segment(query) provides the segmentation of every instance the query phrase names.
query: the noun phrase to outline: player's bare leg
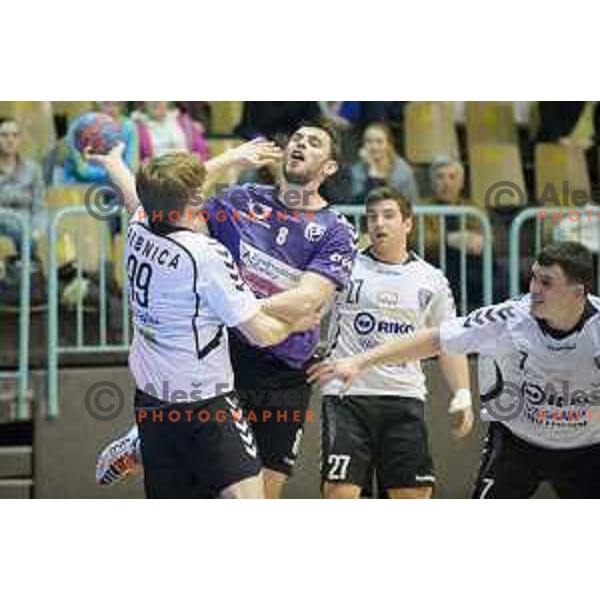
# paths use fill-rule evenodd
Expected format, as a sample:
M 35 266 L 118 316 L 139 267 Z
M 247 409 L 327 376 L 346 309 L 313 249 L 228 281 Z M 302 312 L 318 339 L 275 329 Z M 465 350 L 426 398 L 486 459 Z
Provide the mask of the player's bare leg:
M 288 478 L 288 476 L 282 473 L 266 468 L 262 470 L 264 485 L 264 497 L 268 499 L 279 499 L 282 497 L 283 487 Z
M 343 483 L 332 483 L 326 482 L 323 486 L 323 498 L 328 499 L 359 499 L 361 494 L 361 487 L 353 484 Z
M 220 496 L 224 499 L 264 499 L 264 484 L 262 475 L 260 472 L 258 475 L 243 480 L 229 486 L 220 492 Z
M 429 486 L 419 486 L 421 487 L 403 488 L 393 488 L 388 491 L 388 495 L 390 499 L 431 499 L 433 492 L 433 487 Z

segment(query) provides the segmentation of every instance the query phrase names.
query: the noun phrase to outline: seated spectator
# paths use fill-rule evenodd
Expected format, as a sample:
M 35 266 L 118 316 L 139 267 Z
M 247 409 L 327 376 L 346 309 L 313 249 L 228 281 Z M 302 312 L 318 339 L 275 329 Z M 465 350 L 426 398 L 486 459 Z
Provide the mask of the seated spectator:
M 9 118 L 0 118 L 0 208 L 7 208 L 18 213 L 31 216 L 32 234 L 44 227 L 46 216 L 44 196 L 45 192 L 41 166 L 20 154 L 21 136 L 19 125 L 16 120 Z M 21 294 L 21 274 L 23 267 L 21 263 L 21 255 L 23 239 L 23 230 L 19 221 L 8 216 L 0 214 L 0 234 L 13 242 L 14 250 L 0 261 L 0 300 L 4 306 L 19 306 Z M 44 301 L 45 285 L 35 240 L 32 235 L 31 247 L 30 284 L 30 305 L 41 305 Z
M 467 257 L 467 267 L 466 271 L 468 294 L 468 310 L 481 305 L 483 298 L 483 262 L 482 257 L 485 239 L 480 227 L 480 221 L 474 217 L 464 219 L 464 225 L 460 216 L 445 217 L 446 241 L 446 275 L 450 282 L 455 297 L 460 304 L 461 294 L 460 282 L 461 272 L 461 256 L 463 249 Z M 446 157 L 438 157 L 432 162 L 429 173 L 434 196 L 427 200 L 427 204 L 451 206 L 476 206 L 473 202 L 463 197 L 464 183 L 464 168 L 460 162 Z M 426 259 L 437 265 L 440 261 L 440 244 L 445 243 L 440 237 L 440 218 L 436 216 L 425 216 L 424 221 L 425 251 Z M 494 283 L 494 295 L 496 299 L 505 299 L 507 291 L 507 281 L 503 266 L 494 263 L 495 274 Z
M 408 163 L 396 153 L 391 129 L 385 123 L 376 123 L 367 127 L 363 136 L 363 145 L 359 152 L 360 160 L 351 167 L 352 193 L 352 203 L 363 204 L 366 197 L 371 190 L 381 186 L 393 187 L 403 194 L 412 204 L 418 200 L 418 191 L 412 169 Z
M 0 207 L 12 209 L 19 212 L 28 212 L 32 217 L 32 230 L 43 226 L 46 214 L 44 197 L 45 191 L 41 167 L 36 163 L 20 154 L 21 136 L 19 125 L 15 119 L 9 118 L 0 118 Z M 17 222 L 4 216 L 0 216 L 0 234 L 12 239 L 19 254 L 22 242 L 22 230 Z M 35 243 L 31 253 L 36 254 Z
M 452 206 L 475 206 L 475 204 L 463 197 L 464 181 L 464 168 L 460 162 L 446 157 L 437 157 L 429 168 L 430 183 L 434 193 L 433 197 L 427 200 L 427 204 L 432 204 Z M 464 245 L 467 253 L 473 255 L 480 255 L 483 247 L 483 236 L 480 232 L 478 222 L 472 219 L 467 219 L 466 231 L 460 231 L 460 217 L 448 217 L 446 221 L 446 243 L 449 248 L 459 251 Z M 425 218 L 425 245 L 428 252 L 433 250 L 437 251 L 439 243 L 439 218 L 435 217 Z
M 171 102 L 161 101 L 149 101 L 144 103 L 144 108 L 131 114 L 137 128 L 139 144 L 139 156 L 142 161 L 174 151 L 187 151 L 195 153 L 203 160 L 207 160 L 209 156 L 209 149 L 204 134 L 204 127 L 199 123 L 193 120 L 186 114 L 171 106 Z
M 64 170 L 62 179 L 64 183 L 85 183 L 104 182 L 110 180 L 103 166 L 85 160 L 75 146 L 73 126 L 71 126 L 67 134 L 66 144 L 67 148 L 67 157 L 64 164 Z M 139 160 L 137 132 L 133 121 L 123 113 L 124 103 L 117 101 L 99 101 L 96 106 L 97 110 L 108 115 L 118 122 L 124 134 L 125 142 L 124 160 L 132 171 L 136 172 Z

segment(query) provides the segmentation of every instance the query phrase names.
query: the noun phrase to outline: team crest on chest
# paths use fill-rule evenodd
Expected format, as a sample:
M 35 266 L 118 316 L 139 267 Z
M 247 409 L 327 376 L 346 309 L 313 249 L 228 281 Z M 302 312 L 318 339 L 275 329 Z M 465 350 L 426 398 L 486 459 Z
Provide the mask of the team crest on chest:
M 396 292 L 389 290 L 383 290 L 378 293 L 377 298 L 378 304 L 385 306 L 392 307 L 396 306 L 399 301 L 399 296 Z
M 309 222 L 306 226 L 304 230 L 304 236 L 307 241 L 312 242 L 318 242 L 322 238 L 325 233 L 326 229 L 325 227 L 319 224 L 314 222 Z
M 433 294 L 430 290 L 424 289 L 420 289 L 418 292 L 418 300 L 420 309 L 424 310 L 430 302 Z

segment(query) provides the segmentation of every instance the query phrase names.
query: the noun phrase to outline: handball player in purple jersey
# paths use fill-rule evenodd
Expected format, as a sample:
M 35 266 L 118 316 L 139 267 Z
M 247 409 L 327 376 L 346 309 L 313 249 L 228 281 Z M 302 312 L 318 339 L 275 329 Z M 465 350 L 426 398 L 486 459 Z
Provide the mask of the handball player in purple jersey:
M 345 287 L 351 272 L 355 255 L 355 233 L 344 217 L 333 209 L 319 193 L 320 185 L 337 171 L 340 152 L 339 140 L 334 130 L 323 124 L 308 124 L 300 127 L 293 133 L 283 152 L 281 184 L 277 186 L 246 185 L 228 187 L 206 202 L 204 216 L 209 232 L 229 249 L 241 274 L 256 296 L 264 299 L 266 311 L 285 320 L 328 309 L 336 291 Z M 298 453 L 311 391 L 305 372 L 319 342 L 319 330 L 317 326 L 314 330 L 292 335 L 276 347 L 256 348 L 235 330 L 229 330 L 230 349 L 236 387 L 254 430 L 262 463 L 266 497 L 277 498 L 281 496 L 283 485 L 292 472 Z M 213 183 L 227 170 L 265 164 L 278 158 L 272 144 L 262 141 L 254 141 L 228 151 L 206 164 Z M 128 444 L 119 443 L 117 453 L 110 444 L 100 456 L 97 467 L 97 478 L 100 483 L 110 483 L 122 479 L 131 469 L 132 460 L 122 461 L 122 456 L 132 453 L 137 445 L 135 431 L 127 434 Z M 110 173 L 115 182 L 123 189 L 129 206 L 127 190 L 133 190 L 133 178 L 121 169 Z

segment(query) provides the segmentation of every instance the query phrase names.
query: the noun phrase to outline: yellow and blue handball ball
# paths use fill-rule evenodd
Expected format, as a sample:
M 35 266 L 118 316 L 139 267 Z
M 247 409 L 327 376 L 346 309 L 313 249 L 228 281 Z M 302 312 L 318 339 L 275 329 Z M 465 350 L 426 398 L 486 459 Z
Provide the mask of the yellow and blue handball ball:
M 120 142 L 125 142 L 125 137 L 121 127 L 118 122 L 108 115 L 100 112 L 88 112 L 76 118 L 72 124 L 73 138 L 76 149 L 81 153 L 88 147 L 94 154 L 106 154 L 115 146 Z

